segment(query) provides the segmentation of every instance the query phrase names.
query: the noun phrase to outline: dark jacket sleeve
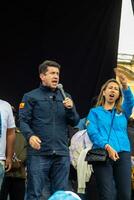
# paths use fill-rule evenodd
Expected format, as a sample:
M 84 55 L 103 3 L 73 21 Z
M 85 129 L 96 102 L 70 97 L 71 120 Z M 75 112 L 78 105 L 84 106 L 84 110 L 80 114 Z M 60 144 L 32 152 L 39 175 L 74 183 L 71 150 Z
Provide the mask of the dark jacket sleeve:
M 23 97 L 21 104 L 20 102 L 19 111 L 19 118 L 20 126 L 20 130 L 26 139 L 28 141 L 31 136 L 34 135 L 33 131 L 30 126 L 31 122 L 32 115 L 32 111 L 34 104 L 34 102 L 31 97 L 26 94 Z
M 66 108 L 65 111 L 66 109 L 66 114 L 67 120 L 69 125 L 74 126 L 76 126 L 79 122 L 80 118 L 79 115 L 76 110 L 75 104 L 74 103 L 73 108 L 69 109 Z M 70 95 L 68 93 L 68 97 L 72 99 Z

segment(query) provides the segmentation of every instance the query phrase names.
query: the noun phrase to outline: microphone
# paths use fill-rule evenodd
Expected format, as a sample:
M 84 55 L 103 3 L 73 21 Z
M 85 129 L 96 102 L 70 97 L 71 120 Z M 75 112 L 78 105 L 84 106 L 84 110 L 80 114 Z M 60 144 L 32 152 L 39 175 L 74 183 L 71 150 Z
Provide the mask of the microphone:
M 67 97 L 64 91 L 63 86 L 63 85 L 59 83 L 57 87 L 60 91 L 64 99 Z

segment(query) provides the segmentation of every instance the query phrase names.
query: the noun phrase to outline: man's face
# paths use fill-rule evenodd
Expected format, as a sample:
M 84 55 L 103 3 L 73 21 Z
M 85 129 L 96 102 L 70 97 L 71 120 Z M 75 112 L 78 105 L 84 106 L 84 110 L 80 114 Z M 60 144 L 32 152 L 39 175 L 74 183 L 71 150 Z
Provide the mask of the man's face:
M 59 82 L 59 75 L 60 73 L 58 68 L 56 67 L 50 66 L 46 69 L 48 70 L 44 73 L 42 73 L 40 74 L 40 78 L 41 80 L 43 85 L 50 87 L 52 89 L 56 89 Z

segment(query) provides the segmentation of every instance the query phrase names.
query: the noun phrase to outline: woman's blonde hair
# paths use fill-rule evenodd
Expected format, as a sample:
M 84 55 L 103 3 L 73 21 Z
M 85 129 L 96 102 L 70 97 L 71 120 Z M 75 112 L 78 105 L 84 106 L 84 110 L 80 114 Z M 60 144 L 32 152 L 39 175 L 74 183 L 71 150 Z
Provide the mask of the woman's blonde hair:
M 122 112 L 122 108 L 121 107 L 123 99 L 122 90 L 119 82 L 115 79 L 110 79 L 106 82 L 105 82 L 101 88 L 101 90 L 97 100 L 96 106 L 103 106 L 105 103 L 105 96 L 103 95 L 103 91 L 105 91 L 109 83 L 113 82 L 117 84 L 119 88 L 119 96 L 115 103 L 115 107 L 116 109 L 119 113 Z

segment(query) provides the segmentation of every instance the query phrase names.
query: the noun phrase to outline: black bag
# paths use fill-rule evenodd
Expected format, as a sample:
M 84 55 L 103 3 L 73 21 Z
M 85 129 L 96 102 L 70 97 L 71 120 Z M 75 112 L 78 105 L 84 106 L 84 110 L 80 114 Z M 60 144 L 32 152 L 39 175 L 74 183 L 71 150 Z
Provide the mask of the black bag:
M 106 150 L 101 148 L 96 148 L 98 149 L 92 149 L 88 151 L 86 155 L 85 160 L 86 162 L 87 160 L 88 164 L 91 164 L 99 162 L 106 162 L 108 157 L 108 154 Z
M 108 158 L 108 153 L 105 149 L 101 148 L 95 148 L 97 149 L 92 149 L 88 151 L 86 155 L 85 160 L 86 162 L 87 160 L 88 164 L 91 164 L 99 162 L 101 163 L 102 162 L 106 162 Z M 108 143 L 109 141 L 111 130 L 112 127 L 115 114 L 115 110 L 113 113 L 113 115 L 110 128 L 108 138 Z

